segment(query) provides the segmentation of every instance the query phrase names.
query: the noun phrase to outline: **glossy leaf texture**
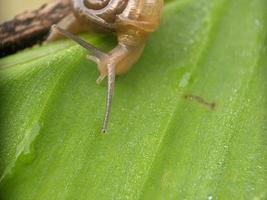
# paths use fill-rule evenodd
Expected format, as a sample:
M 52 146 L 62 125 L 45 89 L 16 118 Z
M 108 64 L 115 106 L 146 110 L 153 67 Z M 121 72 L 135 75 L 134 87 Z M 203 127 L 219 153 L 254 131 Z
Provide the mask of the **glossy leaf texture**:
M 152 35 L 148 41 L 143 56 L 128 74 L 117 78 L 111 118 L 108 134 L 104 135 L 100 131 L 104 112 L 106 84 L 96 85 L 95 81 L 98 75 L 96 65 L 86 59 L 86 51 L 69 41 L 62 41 L 28 50 L 0 60 L 0 114 L 1 120 L 0 139 L 0 196 L 2 200 L 93 199 L 257 199 L 267 199 L 267 54 L 266 49 L 267 11 L 266 0 L 177 0 L 166 3 L 160 29 Z M 99 47 L 110 50 L 114 45 L 114 38 L 87 35 L 87 39 Z

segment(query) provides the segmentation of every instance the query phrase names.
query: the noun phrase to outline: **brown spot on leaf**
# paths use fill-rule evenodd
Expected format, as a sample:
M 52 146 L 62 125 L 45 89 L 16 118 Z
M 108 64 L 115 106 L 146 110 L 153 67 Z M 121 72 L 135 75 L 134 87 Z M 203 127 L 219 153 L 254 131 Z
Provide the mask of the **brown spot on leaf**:
M 217 105 L 213 102 L 208 102 L 200 96 L 190 94 L 186 94 L 185 93 L 184 98 L 188 100 L 194 101 L 206 107 L 211 110 L 214 110 L 216 106 Z

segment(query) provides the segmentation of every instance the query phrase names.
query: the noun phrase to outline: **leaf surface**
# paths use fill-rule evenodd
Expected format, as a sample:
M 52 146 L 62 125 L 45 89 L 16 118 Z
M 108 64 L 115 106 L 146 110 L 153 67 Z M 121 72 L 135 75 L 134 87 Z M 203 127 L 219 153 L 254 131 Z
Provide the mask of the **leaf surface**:
M 68 41 L 62 41 L 25 51 L 13 56 L 0 60 L 0 115 L 1 119 L 0 142 L 0 199 L 17 199 L 21 200 L 38 199 L 181 199 L 267 199 L 267 112 L 267 78 L 266 26 L 267 21 L 266 2 L 262 0 L 176 0 L 166 4 L 160 29 L 152 35 L 148 41 L 143 56 L 128 74 L 117 78 L 108 135 L 102 135 L 100 131 L 104 112 L 106 85 L 95 85 L 98 74 L 95 64 L 85 59 L 86 53 L 83 49 Z M 109 49 L 114 46 L 113 38 L 85 36 L 89 41 L 102 48 Z

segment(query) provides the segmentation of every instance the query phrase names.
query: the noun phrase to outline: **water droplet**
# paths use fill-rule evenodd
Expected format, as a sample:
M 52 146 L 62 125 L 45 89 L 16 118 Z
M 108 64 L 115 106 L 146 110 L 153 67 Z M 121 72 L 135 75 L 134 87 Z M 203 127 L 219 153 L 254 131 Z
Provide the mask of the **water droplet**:
M 259 19 L 255 19 L 254 22 L 256 26 L 260 26 L 261 24 Z
M 182 78 L 179 84 L 179 87 L 183 87 L 182 88 L 187 86 L 189 80 L 191 75 L 190 73 L 185 73 Z

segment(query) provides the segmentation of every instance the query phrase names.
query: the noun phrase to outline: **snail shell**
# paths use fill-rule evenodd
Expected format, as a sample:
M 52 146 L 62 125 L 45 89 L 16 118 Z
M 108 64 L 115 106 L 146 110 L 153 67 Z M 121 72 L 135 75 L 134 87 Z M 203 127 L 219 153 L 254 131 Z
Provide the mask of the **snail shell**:
M 160 23 L 160 18 L 163 6 L 163 0 L 72 0 L 73 13 L 64 20 L 58 25 L 53 26 L 58 32 L 68 37 L 78 43 L 90 52 L 88 59 L 92 60 L 97 63 L 100 75 L 96 83 L 100 83 L 107 75 L 108 79 L 108 86 L 106 106 L 106 112 L 103 124 L 102 131 L 106 132 L 111 107 L 111 103 L 115 81 L 115 75 L 126 73 L 139 58 L 143 51 L 146 39 L 148 38 L 149 34 L 157 29 Z M 118 45 L 108 53 L 103 52 L 92 45 L 82 40 L 73 34 L 87 29 L 88 27 L 97 29 L 98 30 L 114 32 L 117 36 L 118 40 Z M 53 31 L 48 39 L 50 41 L 56 39 L 56 33 Z

